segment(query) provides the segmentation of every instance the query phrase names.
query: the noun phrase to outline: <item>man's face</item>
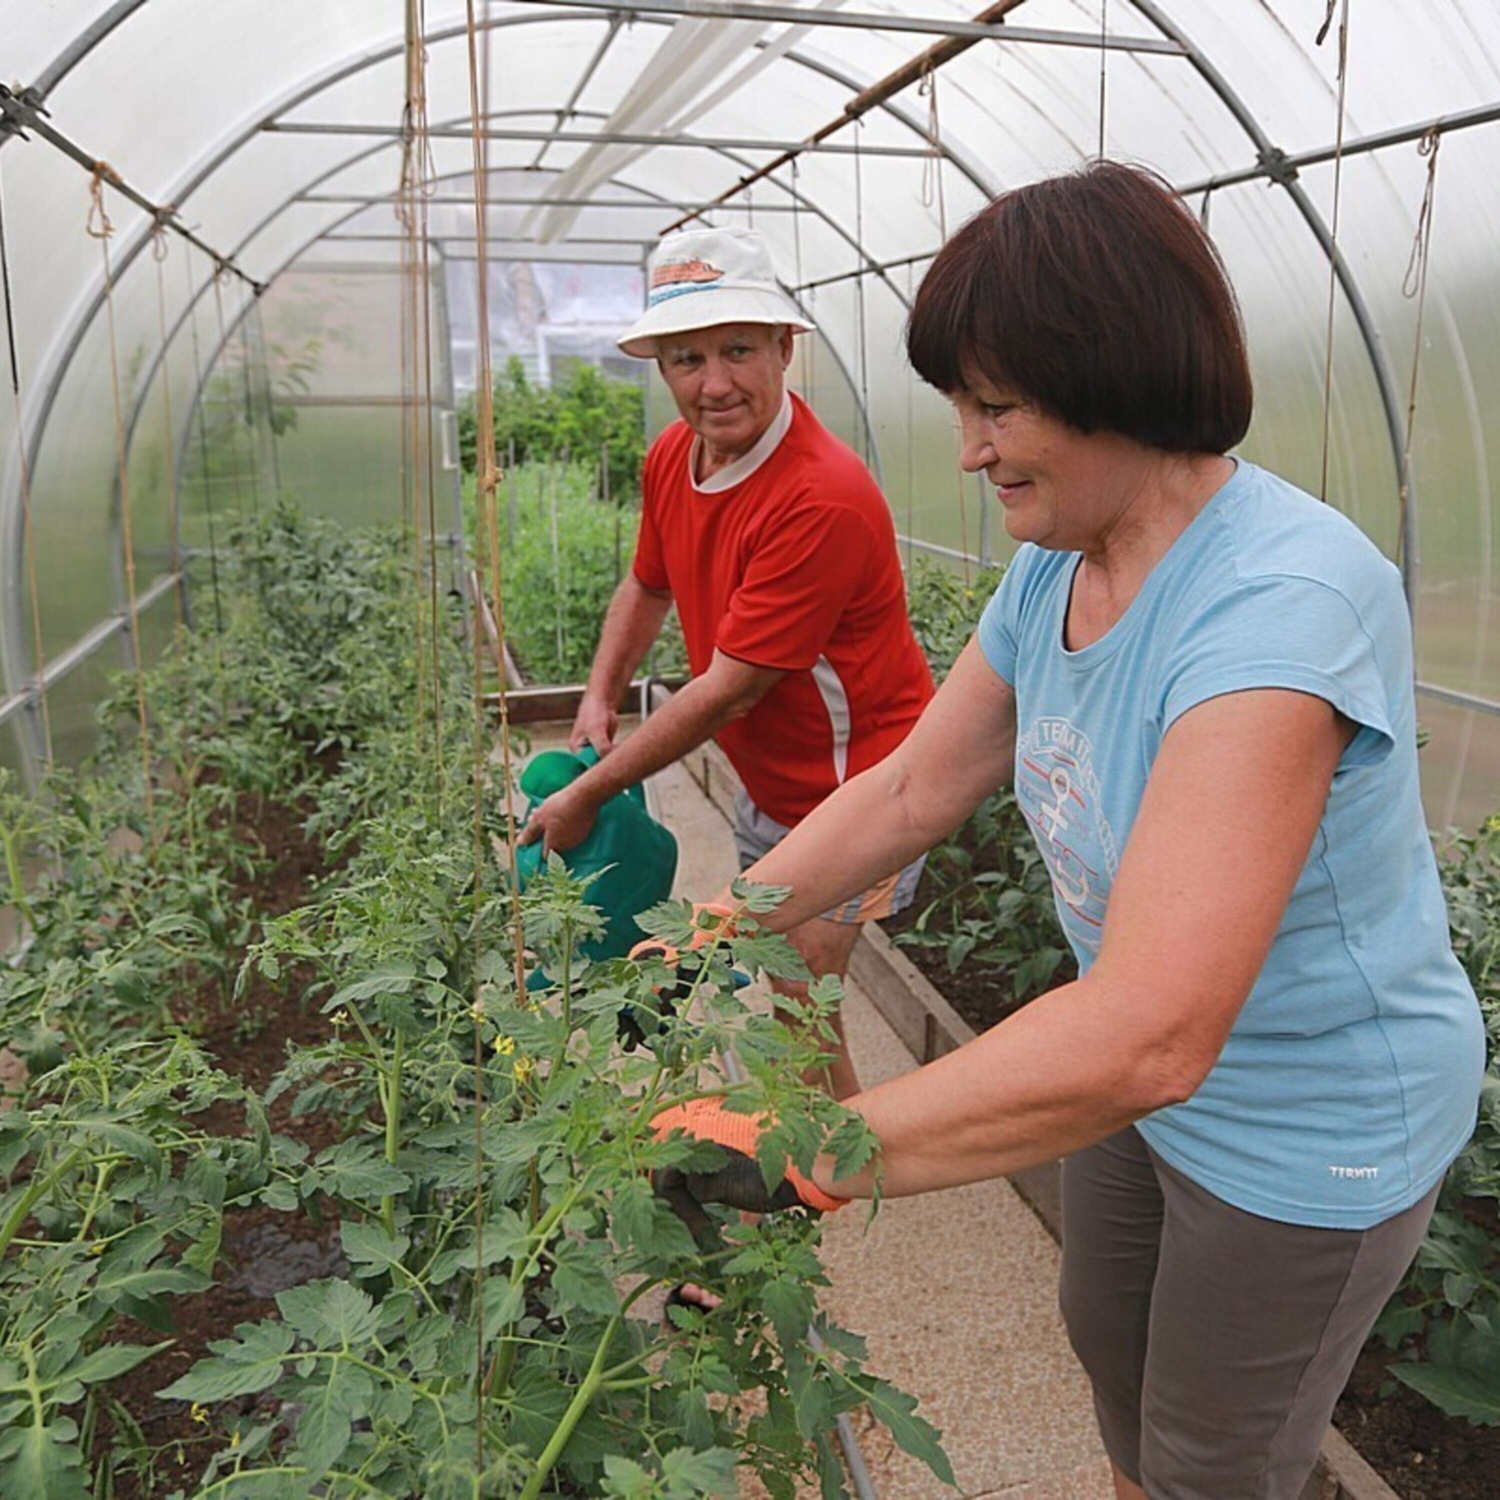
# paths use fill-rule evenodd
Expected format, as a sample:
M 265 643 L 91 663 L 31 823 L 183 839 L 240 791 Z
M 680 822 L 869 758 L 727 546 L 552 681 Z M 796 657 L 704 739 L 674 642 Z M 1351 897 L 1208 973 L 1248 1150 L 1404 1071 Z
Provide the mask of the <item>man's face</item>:
M 756 324 L 728 324 L 659 338 L 657 345 L 657 362 L 682 417 L 716 457 L 731 462 L 749 451 L 775 418 L 783 401 L 784 372 L 792 357 L 793 337 L 790 328 Z

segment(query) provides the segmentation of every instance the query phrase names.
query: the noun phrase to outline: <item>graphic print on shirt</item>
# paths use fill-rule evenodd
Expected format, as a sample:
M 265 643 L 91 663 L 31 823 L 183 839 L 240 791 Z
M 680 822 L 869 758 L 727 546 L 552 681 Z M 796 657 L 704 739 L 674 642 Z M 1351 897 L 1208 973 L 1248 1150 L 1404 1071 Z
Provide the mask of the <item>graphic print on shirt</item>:
M 1036 836 L 1056 893 L 1060 916 L 1070 938 L 1093 955 L 1099 951 L 1108 894 L 1119 863 L 1114 834 L 1102 810 L 1092 746 L 1086 734 L 1064 717 L 1037 718 L 1017 741 L 1015 789 L 1018 803 Z

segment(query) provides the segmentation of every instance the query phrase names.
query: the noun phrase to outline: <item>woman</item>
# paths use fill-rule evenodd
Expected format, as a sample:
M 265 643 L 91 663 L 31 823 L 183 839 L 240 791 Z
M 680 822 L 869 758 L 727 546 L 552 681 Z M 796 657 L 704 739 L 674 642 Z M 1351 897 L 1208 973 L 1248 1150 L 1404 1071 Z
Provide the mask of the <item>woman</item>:
M 1062 1304 L 1071 1340 L 1089 1376 L 1118 1495 L 1130 1500 L 1295 1500 L 1362 1340 L 1420 1244 L 1444 1170 L 1472 1132 L 1484 1052 L 1477 1002 L 1449 948 L 1443 898 L 1419 800 L 1410 628 L 1397 573 L 1349 521 L 1268 472 L 1225 456 L 1249 427 L 1251 386 L 1238 310 L 1211 242 L 1162 181 L 1139 169 L 1104 162 L 1000 197 L 945 245 L 920 289 L 907 334 L 916 371 L 951 398 L 963 426 L 962 468 L 991 478 L 1019 552 L 944 686 L 898 752 L 845 785 L 748 874 L 794 892 L 769 925 L 789 927 L 906 863 L 946 835 L 1008 778 L 1046 860 L 1080 974 L 948 1057 L 848 1100 L 878 1135 L 884 1193 L 907 1194 L 989 1178 L 1065 1154 Z M 658 1122 L 753 1151 L 756 1123 L 701 1101 Z M 873 1190 L 870 1171 L 839 1181 L 821 1160 L 810 1182 L 792 1170 L 777 1193 L 828 1207 Z M 698 1198 L 758 1206 L 736 1159 L 722 1172 L 688 1180 Z

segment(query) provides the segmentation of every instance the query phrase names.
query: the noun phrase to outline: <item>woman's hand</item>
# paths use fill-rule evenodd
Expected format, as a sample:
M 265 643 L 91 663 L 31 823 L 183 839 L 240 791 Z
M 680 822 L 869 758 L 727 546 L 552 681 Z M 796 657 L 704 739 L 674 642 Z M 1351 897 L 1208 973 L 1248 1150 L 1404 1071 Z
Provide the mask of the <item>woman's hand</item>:
M 669 969 L 678 971 L 675 981 L 669 985 L 653 986 L 656 1009 L 628 1004 L 620 1008 L 618 1034 L 621 1041 L 631 1048 L 645 1045 L 649 1034 L 658 1034 L 666 1029 L 666 1019 L 676 1014 L 676 1006 L 690 996 L 696 974 L 680 972 L 683 950 L 659 938 L 646 938 L 632 947 L 626 957 L 637 963 L 659 961 Z M 687 952 L 699 952 L 733 936 L 737 909 L 721 902 L 693 905 L 694 932 L 687 945 Z
M 684 1195 L 694 1204 L 721 1203 L 747 1212 L 766 1213 L 799 1205 L 825 1214 L 843 1207 L 851 1200 L 824 1191 L 790 1161 L 785 1162 L 783 1179 L 769 1191 L 755 1152 L 761 1137 L 772 1124 L 768 1117 L 728 1112 L 721 1095 L 694 1100 L 665 1110 L 653 1118 L 652 1129 L 658 1139 L 667 1139 L 679 1131 L 693 1140 L 710 1142 L 721 1148 L 728 1159 L 722 1167 L 701 1173 L 677 1167 L 662 1168 L 653 1174 L 653 1184 L 658 1194 L 681 1214 L 678 1204 Z

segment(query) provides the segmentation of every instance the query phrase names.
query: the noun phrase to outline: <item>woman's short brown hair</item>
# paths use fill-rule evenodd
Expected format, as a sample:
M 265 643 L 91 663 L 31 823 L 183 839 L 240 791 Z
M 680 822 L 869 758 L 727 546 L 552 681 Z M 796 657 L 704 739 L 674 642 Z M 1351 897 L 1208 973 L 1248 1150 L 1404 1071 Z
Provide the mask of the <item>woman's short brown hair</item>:
M 971 373 L 1008 388 L 1084 433 L 1107 430 L 1165 450 L 1224 453 L 1244 438 L 1254 401 L 1239 309 L 1216 249 L 1197 220 L 1161 177 L 1141 168 L 1103 161 L 1004 193 L 976 215 L 942 247 L 921 285 L 907 327 L 907 354 L 921 378 L 948 394 L 963 390 Z

